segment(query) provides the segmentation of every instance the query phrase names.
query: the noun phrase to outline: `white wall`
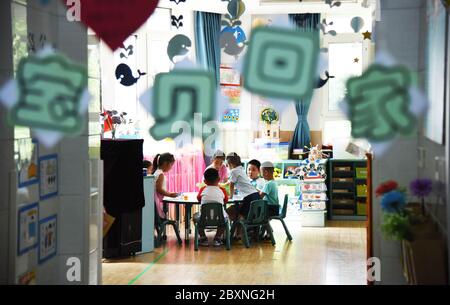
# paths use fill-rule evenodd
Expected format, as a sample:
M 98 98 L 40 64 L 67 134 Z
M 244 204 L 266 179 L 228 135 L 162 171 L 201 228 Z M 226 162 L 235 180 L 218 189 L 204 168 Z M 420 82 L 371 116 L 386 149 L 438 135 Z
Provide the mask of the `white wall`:
M 422 0 L 394 1 L 381 0 L 381 21 L 376 24 L 375 34 L 377 51 L 386 50 L 401 64 L 405 65 L 413 71 L 420 71 L 420 50 L 424 44 L 421 38 L 421 31 L 424 25 L 421 16 Z M 374 187 L 387 180 L 393 179 L 403 186 L 408 186 L 410 181 L 418 176 L 417 164 L 418 158 L 417 150 L 418 142 L 418 135 L 414 135 L 410 139 L 399 140 L 391 151 L 382 156 L 375 156 L 373 167 L 373 183 Z M 381 258 L 381 284 L 406 284 L 401 269 L 401 252 L 399 243 L 388 241 L 383 237 L 380 229 L 381 219 L 381 211 L 379 199 L 374 197 L 373 208 L 373 236 L 374 256 Z

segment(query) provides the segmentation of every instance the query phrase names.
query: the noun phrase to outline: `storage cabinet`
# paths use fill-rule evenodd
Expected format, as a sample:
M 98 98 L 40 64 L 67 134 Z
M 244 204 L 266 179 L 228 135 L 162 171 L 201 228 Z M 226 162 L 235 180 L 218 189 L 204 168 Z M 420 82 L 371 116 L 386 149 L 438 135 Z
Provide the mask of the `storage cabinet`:
M 328 177 L 327 181 L 329 202 L 328 213 L 330 220 L 366 220 L 367 208 L 367 160 L 346 160 L 330 159 L 328 165 Z

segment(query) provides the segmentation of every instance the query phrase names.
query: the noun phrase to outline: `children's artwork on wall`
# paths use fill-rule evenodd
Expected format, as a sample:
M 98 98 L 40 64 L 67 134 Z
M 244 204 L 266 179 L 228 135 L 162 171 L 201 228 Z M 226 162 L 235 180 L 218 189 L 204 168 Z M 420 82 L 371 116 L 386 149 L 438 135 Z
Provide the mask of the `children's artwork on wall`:
M 56 154 L 52 155 L 49 155 L 39 158 L 40 182 L 39 184 L 40 186 L 39 190 L 40 194 L 40 200 L 44 200 L 58 195 L 58 158 Z
M 225 66 L 221 66 L 220 69 L 220 85 L 223 86 L 241 86 L 241 77 L 240 72 L 230 67 Z
M 178 17 L 174 15 L 171 15 L 171 22 L 172 26 L 174 26 L 178 29 L 184 25 L 183 23 L 183 19 L 184 19 L 183 15 L 179 15 Z
M 135 77 L 134 74 L 131 69 L 127 64 L 122 63 L 118 65 L 115 72 L 116 78 L 118 81 L 119 79 L 120 84 L 127 87 L 132 86 L 137 83 L 140 78 L 146 74 L 145 72 L 141 72 L 138 68 L 137 72 L 138 76 L 139 77 Z
M 240 105 L 241 95 L 242 90 L 241 87 L 221 87 L 221 94 L 226 97 L 227 97 L 230 104 L 235 105 Z
M 57 251 L 57 217 L 58 216 L 54 215 L 39 221 L 39 247 L 38 254 L 39 254 L 38 258 L 39 264 L 42 264 L 48 260 L 56 255 Z
M 25 272 L 25 273 L 19 276 L 18 280 L 18 284 L 21 285 L 36 285 L 36 271 L 34 268 L 33 270 Z
M 15 140 L 15 159 L 16 165 L 18 172 L 18 182 L 19 188 L 24 187 L 38 183 L 39 179 L 38 174 L 38 149 L 39 145 L 37 140 L 28 138 L 26 139 L 19 139 Z
M 222 119 L 222 122 L 227 122 L 238 123 L 240 118 L 240 110 L 238 109 L 229 109 L 224 115 Z
M 35 248 L 38 244 L 38 227 L 39 211 L 39 207 L 38 203 L 34 203 L 21 207 L 18 211 L 18 217 L 17 252 L 18 256 L 20 256 Z
M 126 39 L 132 34 L 139 29 L 140 26 L 149 19 L 158 5 L 158 1 L 138 0 L 116 1 L 103 1 L 79 0 L 81 16 L 81 20 L 85 25 L 93 30 L 99 38 L 105 42 L 113 51 L 121 47 Z M 73 5 L 72 1 L 64 1 L 65 5 L 71 9 Z
M 175 58 L 180 56 L 184 57 L 190 50 L 189 48 L 193 45 L 192 44 L 191 40 L 187 36 L 180 34 L 178 34 L 173 37 L 169 42 L 167 49 L 167 53 L 170 60 L 174 63 L 176 63 Z

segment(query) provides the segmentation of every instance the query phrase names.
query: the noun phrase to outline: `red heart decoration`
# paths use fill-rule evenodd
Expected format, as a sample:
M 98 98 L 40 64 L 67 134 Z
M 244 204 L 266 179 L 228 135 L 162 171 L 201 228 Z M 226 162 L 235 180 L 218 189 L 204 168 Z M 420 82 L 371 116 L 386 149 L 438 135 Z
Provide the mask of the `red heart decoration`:
M 152 14 L 157 6 L 159 0 L 80 0 L 81 20 L 84 24 L 92 29 L 100 39 L 104 41 L 113 51 L 123 46 L 123 42 L 139 28 Z M 67 7 L 71 8 L 72 6 L 67 4 L 67 0 L 63 0 Z

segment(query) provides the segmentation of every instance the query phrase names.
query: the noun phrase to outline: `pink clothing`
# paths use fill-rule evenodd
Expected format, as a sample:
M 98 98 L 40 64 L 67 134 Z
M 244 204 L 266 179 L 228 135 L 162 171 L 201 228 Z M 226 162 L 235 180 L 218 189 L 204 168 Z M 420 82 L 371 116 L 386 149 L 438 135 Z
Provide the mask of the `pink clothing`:
M 219 174 L 220 182 L 221 183 L 227 182 L 229 177 L 228 169 L 225 164 L 222 164 L 222 165 L 219 170 Z M 209 168 L 214 168 L 213 164 L 212 164 L 205 169 L 205 170 Z

